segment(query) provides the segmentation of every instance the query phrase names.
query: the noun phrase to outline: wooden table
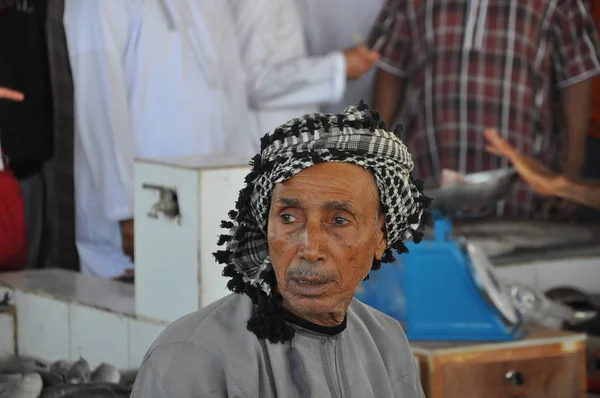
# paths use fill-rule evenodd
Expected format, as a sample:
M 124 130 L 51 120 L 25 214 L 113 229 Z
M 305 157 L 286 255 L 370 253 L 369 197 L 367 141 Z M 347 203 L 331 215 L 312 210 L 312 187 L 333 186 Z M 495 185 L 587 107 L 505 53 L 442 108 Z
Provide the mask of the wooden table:
M 574 334 L 530 326 L 526 338 L 516 341 L 495 343 L 447 342 L 410 342 L 419 363 L 423 387 L 427 398 L 587 398 L 586 389 L 585 348 L 586 336 L 582 334 Z

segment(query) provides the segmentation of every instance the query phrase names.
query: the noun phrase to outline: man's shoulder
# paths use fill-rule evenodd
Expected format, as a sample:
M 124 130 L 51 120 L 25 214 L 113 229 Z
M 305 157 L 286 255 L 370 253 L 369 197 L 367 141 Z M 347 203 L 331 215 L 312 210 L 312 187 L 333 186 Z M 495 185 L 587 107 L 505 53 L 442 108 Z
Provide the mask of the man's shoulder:
M 200 348 L 213 346 L 220 341 L 225 341 L 234 338 L 236 334 L 246 333 L 246 324 L 251 315 L 252 309 L 251 300 L 245 295 L 231 294 L 210 304 L 171 323 L 160 335 L 153 344 L 149 352 L 161 346 L 179 343 L 193 345 Z
M 360 347 L 361 353 L 364 357 L 382 361 L 388 373 L 389 379 L 396 382 L 401 382 L 404 387 L 418 379 L 418 375 L 413 378 L 405 378 L 409 375 L 415 375 L 417 371 L 416 361 L 402 325 L 395 319 L 355 299 L 351 303 L 348 312 L 348 330 L 351 334 L 353 340 L 361 342 Z
M 246 295 L 230 295 L 179 319 L 168 326 L 151 346 L 140 367 L 132 395 L 134 397 L 199 396 L 247 396 L 240 388 L 245 373 L 235 367 L 238 360 L 242 363 L 252 363 L 251 351 L 255 337 L 245 329 L 252 310 L 252 303 Z M 246 377 L 252 379 L 252 373 Z
M 348 322 L 355 331 L 361 331 L 370 335 L 377 344 L 392 345 L 397 345 L 405 347 L 408 345 L 405 333 L 403 328 L 399 321 L 364 303 L 355 298 L 351 302 L 348 311 Z
M 366 323 L 368 327 L 385 328 L 385 329 L 392 328 L 396 328 L 403 330 L 402 326 L 399 321 L 368 305 L 355 298 L 354 297 L 349 307 L 349 314 L 353 315 L 362 323 Z

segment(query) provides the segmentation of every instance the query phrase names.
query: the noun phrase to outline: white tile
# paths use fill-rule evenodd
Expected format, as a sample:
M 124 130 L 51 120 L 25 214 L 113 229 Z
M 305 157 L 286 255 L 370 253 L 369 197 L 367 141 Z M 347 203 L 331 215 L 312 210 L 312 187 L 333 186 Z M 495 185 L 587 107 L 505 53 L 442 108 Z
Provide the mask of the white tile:
M 29 293 L 24 293 L 16 291 L 15 297 L 17 320 L 18 350 L 20 355 L 26 355 L 38 357 L 47 361 L 69 358 L 70 354 L 69 345 L 69 313 L 68 304 L 57 300 Z
M 128 351 L 129 331 L 126 317 L 121 315 L 88 307 L 72 304 L 70 308 L 70 333 L 71 337 L 70 348 L 70 359 L 75 360 L 81 357 L 87 360 L 91 367 L 95 367 L 104 361 L 120 369 L 128 368 Z
M 159 335 L 165 328 L 168 324 L 160 324 L 147 321 L 130 318 L 128 319 L 129 331 L 129 368 L 138 368 L 141 364 L 142 360 L 149 348 Z
M 15 324 L 14 315 L 9 312 L 0 312 L 0 358 L 9 357 L 16 354 L 15 351 Z

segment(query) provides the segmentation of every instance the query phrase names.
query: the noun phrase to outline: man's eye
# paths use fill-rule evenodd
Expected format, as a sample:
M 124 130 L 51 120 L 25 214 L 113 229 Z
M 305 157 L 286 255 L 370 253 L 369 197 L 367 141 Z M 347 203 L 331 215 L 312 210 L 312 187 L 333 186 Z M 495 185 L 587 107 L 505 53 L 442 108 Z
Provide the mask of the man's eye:
M 335 217 L 334 219 L 334 223 L 337 225 L 345 225 L 349 223 L 350 222 L 346 219 L 342 217 Z
M 281 214 L 280 217 L 283 224 L 290 224 L 297 220 L 296 219 L 296 218 L 290 214 Z

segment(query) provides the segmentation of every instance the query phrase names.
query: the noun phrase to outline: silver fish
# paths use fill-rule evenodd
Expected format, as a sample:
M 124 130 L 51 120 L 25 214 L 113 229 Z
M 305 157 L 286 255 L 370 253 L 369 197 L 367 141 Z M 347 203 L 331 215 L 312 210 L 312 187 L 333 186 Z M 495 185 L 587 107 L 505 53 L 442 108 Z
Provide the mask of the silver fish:
M 62 375 L 65 379 L 67 378 L 70 370 L 73 365 L 74 362 L 69 360 L 58 360 L 51 364 L 50 368 L 49 369 L 50 372 Z
M 73 364 L 70 369 L 67 377 L 67 381 L 73 384 L 86 383 L 90 381 L 91 374 L 91 370 L 88 363 L 85 359 L 81 358 Z
M 120 384 L 127 386 L 133 386 L 136 378 L 137 376 L 138 370 L 136 369 L 131 369 L 127 370 L 124 370 L 119 373 L 121 373 L 121 377 Z
M 39 398 L 121 398 L 125 398 L 130 396 L 132 388 L 112 383 L 91 382 L 86 384 L 67 384 L 57 385 L 45 388 Z
M 42 391 L 43 385 L 41 377 L 36 373 L 28 373 L 23 375 L 19 374 L 9 375 L 4 375 L 4 381 L 0 383 L 0 398 L 38 398 Z M 6 377 L 10 377 L 7 381 Z
M 41 376 L 43 383 L 44 387 L 48 386 L 66 383 L 66 380 L 63 374 L 42 370 L 37 370 L 36 373 L 37 373 Z
M 0 374 L 0 385 L 7 384 L 13 382 L 18 382 L 22 379 L 22 375 L 19 373 L 13 373 L 11 374 Z
M 14 373 L 20 373 L 22 374 L 34 372 L 40 369 L 47 369 L 48 365 L 41 360 L 31 357 L 20 356 L 22 357 L 11 357 L 4 360 L 0 365 L 0 372 L 9 374 Z
M 114 384 L 120 383 L 121 375 L 117 368 L 109 364 L 102 363 L 95 369 L 91 376 L 92 381 L 101 382 L 116 383 Z

